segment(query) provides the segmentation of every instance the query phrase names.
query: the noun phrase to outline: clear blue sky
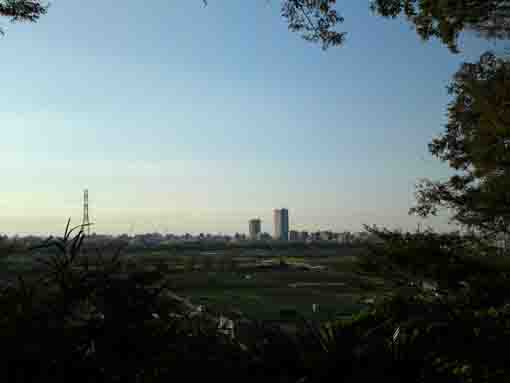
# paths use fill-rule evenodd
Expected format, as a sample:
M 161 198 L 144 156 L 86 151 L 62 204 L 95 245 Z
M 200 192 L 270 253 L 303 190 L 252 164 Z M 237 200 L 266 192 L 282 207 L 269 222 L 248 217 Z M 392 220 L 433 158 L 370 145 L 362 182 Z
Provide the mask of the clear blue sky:
M 47 16 L 34 25 L 12 25 L 3 20 L 8 34 L 1 39 L 0 103 L 1 141 L 0 233 L 61 233 L 68 217 L 80 223 L 82 190 L 89 187 L 92 220 L 97 223 L 95 231 L 105 233 L 158 231 L 167 232 L 246 232 L 248 218 L 261 216 L 264 230 L 271 232 L 271 210 L 276 207 L 289 207 L 291 228 L 308 229 L 359 230 L 362 223 L 414 228 L 418 220 L 406 214 L 413 201 L 414 184 L 419 177 L 445 177 L 449 171 L 427 153 L 427 142 L 442 130 L 448 98 L 445 86 L 462 61 L 476 59 L 490 44 L 473 38 L 465 39 L 463 55 L 453 55 L 437 42 L 422 43 L 405 21 L 384 20 L 370 13 L 367 1 L 344 1 L 341 10 L 346 19 L 341 29 L 348 31 L 347 45 L 324 52 L 289 31 L 280 16 L 278 0 L 214 0 L 205 9 L 200 1 L 141 1 L 54 0 Z M 444 229 L 444 218 L 423 223 Z

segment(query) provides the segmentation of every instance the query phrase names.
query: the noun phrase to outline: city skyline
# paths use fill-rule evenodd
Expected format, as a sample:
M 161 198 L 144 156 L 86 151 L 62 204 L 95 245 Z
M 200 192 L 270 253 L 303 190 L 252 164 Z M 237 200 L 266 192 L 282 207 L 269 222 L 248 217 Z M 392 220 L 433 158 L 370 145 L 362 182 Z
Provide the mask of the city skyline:
M 165 235 L 173 235 L 180 236 L 189 235 L 198 236 L 202 234 L 217 235 L 227 235 L 242 234 L 253 239 L 252 230 L 257 234 L 269 236 L 274 239 L 280 239 L 289 240 L 293 231 L 299 235 L 303 233 L 338 232 L 336 233 L 349 232 L 363 232 L 363 224 L 358 227 L 353 226 L 352 223 L 341 225 L 327 225 L 315 223 L 307 224 L 299 221 L 299 218 L 297 224 L 293 222 L 293 226 L 289 226 L 289 209 L 285 208 L 270 209 L 263 214 L 259 214 L 256 218 L 252 218 L 248 220 L 248 230 L 242 230 L 223 231 L 213 230 L 200 230 L 196 228 L 193 230 L 177 231 L 169 229 L 173 226 L 169 222 L 160 224 L 150 224 L 150 230 L 138 231 L 136 223 L 130 222 L 128 230 L 108 231 L 101 230 L 104 225 L 97 219 L 89 218 L 89 190 L 84 188 L 81 203 L 80 221 L 75 217 L 69 217 L 70 221 L 71 227 L 79 226 L 85 224 L 87 232 L 99 235 L 141 235 L 153 233 Z M 61 234 L 59 230 L 53 232 L 49 231 L 31 231 L 25 232 L 21 231 L 3 230 L 0 234 L 15 235 L 57 235 Z M 269 215 L 268 211 L 271 211 L 271 218 L 266 220 L 266 222 L 271 222 L 272 226 L 268 229 L 262 231 L 262 223 L 265 221 L 259 217 Z M 121 226 L 127 227 L 124 221 Z M 325 218 L 322 214 L 319 218 Z M 62 226 L 62 231 L 66 226 Z
M 77 0 L 52 4 L 51 11 L 35 25 L 11 25 L 1 44 L 4 58 L 0 75 L 4 90 L 0 96 L 0 115 L 5 133 L 0 145 L 2 188 L 0 199 L 0 233 L 59 233 L 69 218 L 79 225 L 82 213 L 79 192 L 85 184 L 91 189 L 91 217 L 100 233 L 145 232 L 232 232 L 244 230 L 247 217 L 259 217 L 270 223 L 272 207 L 287 205 L 293 212 L 293 227 L 357 230 L 365 223 L 412 229 L 420 223 L 444 230 L 449 228 L 444 217 L 423 222 L 407 214 L 414 201 L 414 185 L 420 177 L 440 178 L 449 175 L 448 167 L 431 158 L 426 145 L 443 127 L 448 96 L 445 86 L 462 62 L 477 59 L 482 42 L 471 35 L 461 39 L 462 54 L 454 55 L 435 40 L 423 45 L 404 21 L 391 22 L 372 15 L 366 2 L 354 2 L 343 9 L 348 36 L 344 47 L 324 52 L 287 31 L 275 3 L 227 1 L 202 8 L 198 2 L 175 4 L 158 0 L 145 9 L 132 0 L 125 1 L 120 15 L 118 5 L 92 0 L 85 5 Z M 105 22 L 89 22 L 97 19 L 97 6 Z M 191 13 L 195 19 L 192 31 L 187 21 Z M 404 48 L 408 53 L 404 61 L 400 59 Z M 26 63 L 37 63 L 27 72 Z M 245 20 L 241 26 L 231 20 Z

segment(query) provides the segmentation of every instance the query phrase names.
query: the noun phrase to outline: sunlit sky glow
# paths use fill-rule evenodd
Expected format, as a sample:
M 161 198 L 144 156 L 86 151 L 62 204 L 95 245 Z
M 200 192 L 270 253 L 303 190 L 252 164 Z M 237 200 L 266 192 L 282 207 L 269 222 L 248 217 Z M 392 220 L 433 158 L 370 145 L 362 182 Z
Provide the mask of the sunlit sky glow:
M 81 222 L 82 190 L 90 189 L 90 213 L 98 233 L 175 232 L 246 232 L 248 218 L 262 217 L 264 231 L 272 231 L 271 212 L 274 207 L 289 207 L 291 229 L 359 230 L 363 223 L 414 229 L 419 220 L 406 214 L 413 203 L 414 184 L 420 177 L 446 177 L 449 169 L 428 155 L 427 142 L 441 131 L 449 98 L 445 86 L 462 61 L 473 61 L 485 50 L 499 47 L 470 37 L 463 40 L 463 53 L 455 56 L 437 42 L 422 43 L 405 21 L 384 20 L 370 13 L 367 1 L 345 1 L 341 9 L 346 21 L 341 28 L 349 33 L 345 47 L 323 51 L 289 32 L 278 12 L 278 1 L 252 0 L 217 0 L 204 9 L 201 1 L 155 0 L 141 6 L 139 1 L 54 0 L 48 14 L 36 24 L 10 25 L 0 43 L 2 53 L 0 105 L 2 136 L 0 143 L 1 178 L 0 201 L 0 233 L 61 233 L 69 216 L 76 224 Z M 444 230 L 446 219 L 434 219 L 422 222 Z

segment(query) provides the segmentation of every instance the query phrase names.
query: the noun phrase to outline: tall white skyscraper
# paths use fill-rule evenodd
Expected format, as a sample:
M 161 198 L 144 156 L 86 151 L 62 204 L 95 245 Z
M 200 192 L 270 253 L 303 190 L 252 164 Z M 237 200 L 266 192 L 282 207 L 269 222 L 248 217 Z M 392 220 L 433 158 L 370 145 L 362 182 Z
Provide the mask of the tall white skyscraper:
M 274 233 L 273 238 L 277 240 L 288 240 L 289 236 L 289 217 L 287 209 L 283 208 L 284 209 L 273 209 L 273 217 Z

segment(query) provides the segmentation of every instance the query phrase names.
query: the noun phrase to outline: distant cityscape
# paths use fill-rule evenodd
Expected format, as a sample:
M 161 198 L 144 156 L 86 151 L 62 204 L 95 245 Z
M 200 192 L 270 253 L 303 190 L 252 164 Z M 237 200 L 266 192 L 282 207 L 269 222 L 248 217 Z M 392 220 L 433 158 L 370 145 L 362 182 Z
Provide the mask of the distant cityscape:
M 335 241 L 341 243 L 349 243 L 358 240 L 368 240 L 370 236 L 369 233 L 363 232 L 357 233 L 345 232 L 339 233 L 327 230 L 319 231 L 306 231 L 290 230 L 289 219 L 289 210 L 285 208 L 273 209 L 273 235 L 262 231 L 262 219 L 256 218 L 249 220 L 249 234 L 247 239 L 243 234 L 240 238 L 234 238 L 240 240 L 244 240 L 248 239 L 254 241 L 262 240 L 293 241 L 300 241 L 304 242 L 315 241 Z
M 273 209 L 273 221 L 272 234 L 262 230 L 262 220 L 259 218 L 253 218 L 248 221 L 248 233 L 222 234 L 201 233 L 197 235 L 193 235 L 189 233 L 183 235 L 154 233 L 138 234 L 133 236 L 123 235 L 117 236 L 117 238 L 128 240 L 130 244 L 137 245 L 159 245 L 170 244 L 178 242 L 201 242 L 205 241 L 218 242 L 247 242 L 302 242 L 306 243 L 315 242 L 335 242 L 341 244 L 348 244 L 372 241 L 377 241 L 377 239 L 369 233 L 364 231 L 358 232 L 334 232 L 330 230 L 309 231 L 301 230 L 290 230 L 289 219 L 289 210 L 285 208 Z M 92 237 L 100 237 L 97 235 L 92 233 Z
M 273 220 L 272 235 L 262 230 L 262 220 L 258 218 L 253 218 L 248 221 L 248 234 L 236 232 L 234 235 L 203 233 L 196 235 L 188 233 L 183 234 L 161 233 L 157 232 L 140 234 L 128 234 L 114 235 L 91 233 L 93 226 L 89 217 L 89 201 L 88 190 L 85 188 L 83 196 L 83 214 L 82 227 L 85 235 L 95 242 L 101 242 L 113 240 L 120 240 L 132 246 L 162 246 L 185 242 L 243 243 L 272 242 L 316 243 L 321 242 L 344 244 L 351 244 L 378 241 L 378 238 L 365 231 L 355 232 L 334 232 L 330 230 L 307 231 L 303 230 L 290 230 L 289 219 L 289 210 L 285 208 L 278 208 L 273 210 Z M 41 236 L 30 235 L 21 237 L 15 236 L 11 238 L 23 238 L 23 242 L 30 243 L 37 243 L 43 239 Z M 0 235 L 0 239 L 9 239 L 6 235 Z

